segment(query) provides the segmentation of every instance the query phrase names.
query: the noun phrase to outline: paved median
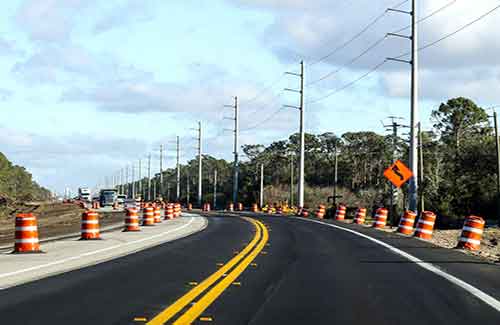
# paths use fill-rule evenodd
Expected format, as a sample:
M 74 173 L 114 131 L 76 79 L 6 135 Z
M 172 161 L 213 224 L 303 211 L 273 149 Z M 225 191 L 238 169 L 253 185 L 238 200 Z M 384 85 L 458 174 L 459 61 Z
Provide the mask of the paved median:
M 20 254 L 0 253 L 0 288 L 5 288 L 53 275 L 95 264 L 125 255 L 173 240 L 181 238 L 202 230 L 207 226 L 206 218 L 185 213 L 183 218 L 166 221 L 153 227 L 143 227 L 141 232 L 123 232 L 119 230 L 101 235 L 103 240 L 91 241 L 81 241 L 76 238 L 71 238 L 44 244 L 42 248 L 44 253 L 36 254 Z

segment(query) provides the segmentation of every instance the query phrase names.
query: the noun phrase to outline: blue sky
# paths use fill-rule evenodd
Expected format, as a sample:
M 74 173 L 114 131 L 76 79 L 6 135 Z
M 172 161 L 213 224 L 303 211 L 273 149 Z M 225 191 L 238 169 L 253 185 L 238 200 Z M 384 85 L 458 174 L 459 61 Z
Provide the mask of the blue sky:
M 16 163 L 26 166 L 41 184 L 57 191 L 82 185 L 93 186 L 120 169 L 137 161 L 164 143 L 172 155 L 175 136 L 180 135 L 184 160 L 194 158 L 194 141 L 196 122 L 201 119 L 204 127 L 204 152 L 218 157 L 230 158 L 232 146 L 231 133 L 222 131 L 232 125 L 222 117 L 232 115 L 224 104 L 231 104 L 233 95 L 241 99 L 241 129 L 258 126 L 241 134 L 242 143 L 268 143 L 286 137 L 298 127 L 298 112 L 279 108 L 284 104 L 297 104 L 296 94 L 282 92 L 283 87 L 296 87 L 299 81 L 289 76 L 281 77 L 285 71 L 297 71 L 300 58 L 306 61 L 306 83 L 341 68 L 337 74 L 306 89 L 306 101 L 320 97 L 354 80 L 387 56 L 394 56 L 409 50 L 409 42 L 387 38 L 381 45 L 352 64 L 347 63 L 385 33 L 406 25 L 409 17 L 396 14 L 386 15 L 356 41 L 321 63 L 308 65 L 348 40 L 395 1 L 385 1 L 267 0 L 219 0 L 201 1 L 119 0 L 113 1 L 79 0 L 17 0 L 4 3 L 0 27 L 0 150 Z M 500 102 L 499 46 L 494 33 L 488 32 L 499 28 L 495 14 L 421 54 L 421 113 L 423 126 L 430 127 L 429 114 L 442 100 L 459 95 L 469 96 L 483 106 Z M 390 62 L 368 78 L 320 102 L 307 106 L 307 132 L 342 132 L 368 130 L 384 133 L 380 121 L 392 114 L 409 118 L 408 81 L 409 66 Z M 456 0 L 446 9 L 420 24 L 422 45 L 456 29 L 496 5 L 495 1 L 485 0 L 473 5 L 463 0 Z M 449 0 L 421 0 L 419 7 L 421 17 L 447 4 Z M 173 166 L 172 158 L 167 156 L 167 166 Z

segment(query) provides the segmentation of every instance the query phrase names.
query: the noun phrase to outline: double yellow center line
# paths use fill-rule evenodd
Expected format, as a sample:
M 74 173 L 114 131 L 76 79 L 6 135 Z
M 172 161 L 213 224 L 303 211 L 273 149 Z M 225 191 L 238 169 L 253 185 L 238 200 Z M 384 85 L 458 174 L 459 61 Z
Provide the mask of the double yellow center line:
M 255 226 L 256 231 L 253 239 L 245 248 L 232 259 L 198 285 L 192 289 L 163 311 L 148 322 L 147 324 L 156 325 L 163 324 L 170 320 L 200 295 L 204 293 L 197 301 L 174 322 L 174 325 L 190 324 L 194 321 L 227 289 L 250 264 L 264 248 L 269 238 L 268 230 L 261 221 L 250 218 L 244 218 Z

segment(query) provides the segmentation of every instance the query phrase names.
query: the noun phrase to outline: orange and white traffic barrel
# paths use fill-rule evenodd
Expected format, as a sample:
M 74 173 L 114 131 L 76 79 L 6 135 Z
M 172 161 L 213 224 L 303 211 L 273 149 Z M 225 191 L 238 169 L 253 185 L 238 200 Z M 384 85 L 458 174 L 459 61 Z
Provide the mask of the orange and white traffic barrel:
M 174 218 L 174 205 L 172 203 L 168 203 L 167 206 L 166 210 L 165 217 L 166 220 L 170 220 Z
M 231 201 L 228 205 L 228 211 L 233 212 L 234 210 L 234 205 Z
M 345 206 L 341 204 L 336 208 L 335 220 L 343 220 L 345 219 L 346 211 L 346 206 Z
M 415 212 L 411 211 L 405 211 L 404 215 L 403 216 L 400 220 L 397 230 L 397 232 L 403 234 L 407 235 L 411 235 L 413 233 L 414 229 L 415 220 L 417 215 Z
M 180 203 L 175 203 L 174 206 L 174 218 L 177 218 L 181 216 L 181 207 Z
M 418 220 L 414 236 L 418 238 L 429 240 L 432 238 L 433 231 L 435 222 L 436 220 L 436 215 L 432 212 L 428 211 L 424 211 Z
M 364 224 L 366 216 L 366 208 L 358 208 L 356 212 L 355 217 L 353 221 L 353 223 L 358 224 Z
M 135 231 L 140 231 L 139 224 L 138 209 L 136 208 L 128 208 L 127 210 L 126 208 L 125 227 L 124 232 Z
M 302 209 L 301 214 L 302 217 L 308 217 L 309 215 L 309 214 L 308 210 L 304 209 Z
M 15 222 L 15 236 L 14 253 L 41 253 L 38 234 L 37 219 L 35 215 L 31 213 L 20 213 L 16 215 Z
M 485 225 L 485 221 L 483 218 L 476 216 L 470 216 L 465 219 L 464 224 L 462 228 L 462 232 L 458 243 L 457 248 L 461 248 L 471 250 L 479 250 L 484 229 Z
M 210 208 L 210 203 L 205 203 L 203 206 L 203 211 L 205 212 L 209 212 L 211 207 Z
M 258 206 L 258 205 L 254 203 L 253 205 L 252 203 L 251 211 L 253 212 L 257 212 L 259 211 Z
M 193 204 L 189 203 L 187 205 L 187 211 L 192 211 L 193 207 L 192 209 L 192 205 Z
M 151 206 L 145 206 L 143 210 L 143 221 L 142 225 L 145 226 L 154 226 L 155 224 L 154 212 L 154 208 Z
M 280 206 L 279 205 L 276 209 L 276 214 L 283 214 L 283 208 Z
M 99 216 L 97 212 L 90 210 L 88 210 L 82 213 L 81 226 L 81 240 L 95 240 L 100 239 L 100 235 Z
M 319 205 L 317 210 L 316 213 L 316 217 L 322 219 L 324 218 L 326 211 L 326 209 L 324 205 Z
M 153 215 L 155 224 L 156 223 L 161 223 L 161 206 L 158 204 L 157 203 L 154 207 Z
M 388 210 L 385 208 L 378 208 L 376 211 L 376 213 L 374 219 L 375 219 L 372 226 L 374 228 L 383 228 L 386 226 L 388 214 Z
M 243 208 L 243 204 L 242 203 L 238 203 L 237 207 L 238 205 L 238 211 L 243 211 L 244 209 Z

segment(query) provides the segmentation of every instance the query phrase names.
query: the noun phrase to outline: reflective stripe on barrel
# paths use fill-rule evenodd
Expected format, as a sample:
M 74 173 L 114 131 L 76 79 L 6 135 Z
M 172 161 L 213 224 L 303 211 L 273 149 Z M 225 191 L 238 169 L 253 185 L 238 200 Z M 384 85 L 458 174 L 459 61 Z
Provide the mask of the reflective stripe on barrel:
M 21 213 L 16 215 L 15 222 L 15 236 L 14 253 L 34 253 L 41 252 L 39 243 L 37 221 L 36 217 L 31 213 Z
M 411 211 L 405 211 L 404 215 L 403 216 L 400 220 L 397 230 L 397 232 L 403 234 L 407 235 L 411 235 L 414 230 L 414 225 L 416 217 L 417 216 L 415 212 Z
M 154 222 L 157 223 L 161 223 L 161 209 L 160 205 L 156 205 L 154 208 L 154 215 L 153 213 L 154 218 Z
M 374 220 L 372 227 L 375 228 L 383 228 L 385 227 L 387 222 L 388 210 L 385 208 L 378 208 L 375 215 Z
M 483 218 L 476 216 L 470 216 L 465 219 L 460 238 L 457 247 L 470 250 L 476 250 L 480 249 L 481 240 L 485 225 L 485 221 Z
M 433 230 L 436 218 L 436 215 L 432 212 L 428 211 L 424 211 L 418 220 L 414 236 L 418 238 L 429 240 L 432 238 Z
M 150 206 L 146 206 L 143 210 L 143 221 L 142 225 L 145 226 L 152 226 L 155 224 L 154 213 L 154 208 Z
M 136 208 L 130 208 L 126 210 L 125 224 L 125 228 L 124 231 L 140 231 L 139 224 L 138 209 Z
M 356 214 L 353 222 L 356 224 L 364 224 L 366 216 L 366 208 L 358 208 L 356 212 Z
M 346 211 L 346 206 L 345 206 L 341 204 L 337 208 L 335 216 L 335 220 L 343 220 L 345 219 Z
M 326 210 L 325 206 L 320 204 L 318 207 L 317 211 L 316 212 L 316 217 L 322 219 L 324 218 L 326 211 Z
M 81 228 L 81 239 L 84 240 L 100 239 L 99 216 L 97 212 L 91 210 L 87 210 L 82 213 Z

